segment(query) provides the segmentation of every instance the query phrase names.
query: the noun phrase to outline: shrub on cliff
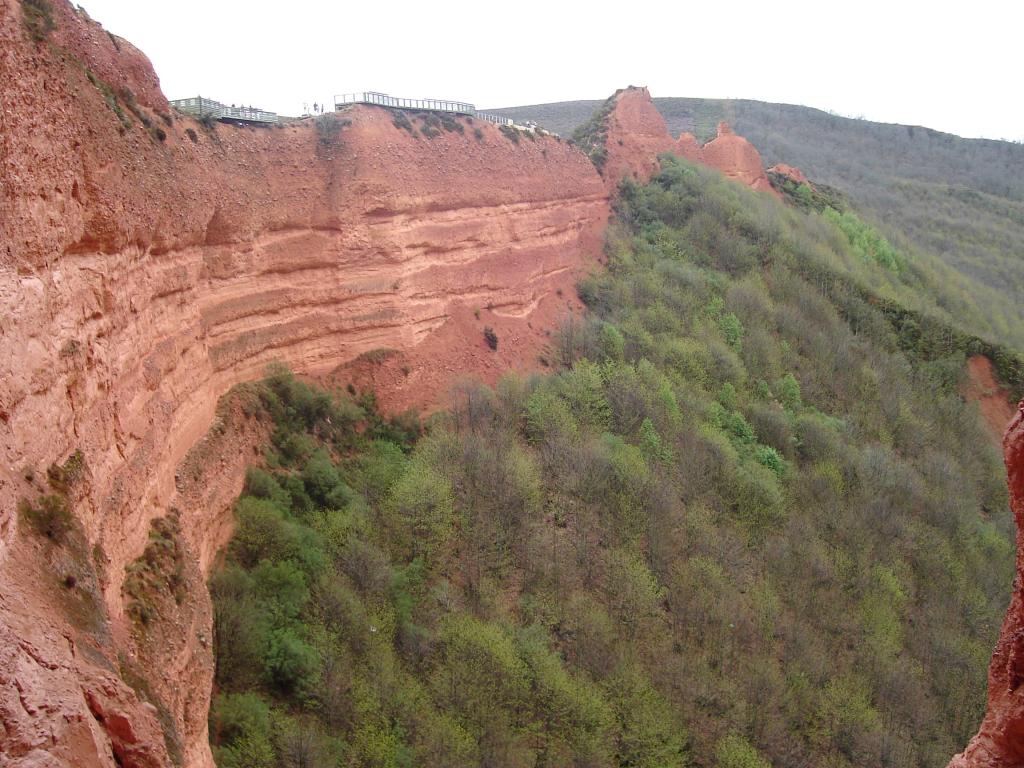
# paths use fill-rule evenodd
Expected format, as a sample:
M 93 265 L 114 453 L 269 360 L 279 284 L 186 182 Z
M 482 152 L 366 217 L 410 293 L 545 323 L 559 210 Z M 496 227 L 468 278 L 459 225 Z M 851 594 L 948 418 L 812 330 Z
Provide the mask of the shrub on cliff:
M 483 332 L 484 338 L 488 346 L 492 350 L 496 350 L 498 346 L 498 337 L 494 330 L 490 326 L 486 326 Z
M 122 591 L 127 597 L 127 613 L 143 626 L 147 626 L 158 617 L 161 605 L 169 595 L 179 606 L 186 598 L 185 556 L 177 510 L 172 510 L 167 516 L 155 518 L 152 522 L 146 546 L 141 556 L 127 566 Z
M 53 17 L 53 9 L 49 0 L 21 0 L 23 19 L 23 23 L 30 37 L 36 42 L 43 42 L 56 27 L 56 23 Z
M 67 497 L 61 493 L 45 494 L 38 498 L 35 504 L 23 498 L 18 501 L 18 510 L 21 518 L 29 524 L 35 531 L 56 543 L 62 543 L 71 530 L 73 521 Z

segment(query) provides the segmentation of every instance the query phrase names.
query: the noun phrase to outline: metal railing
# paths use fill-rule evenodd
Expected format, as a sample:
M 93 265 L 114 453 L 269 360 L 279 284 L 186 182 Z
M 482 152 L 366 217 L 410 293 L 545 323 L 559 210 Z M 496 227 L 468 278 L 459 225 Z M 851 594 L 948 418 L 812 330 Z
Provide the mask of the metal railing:
M 477 118 L 499 125 L 513 126 L 514 122 L 511 118 L 488 113 L 477 112 L 474 116 Z
M 334 97 L 335 109 L 352 104 L 368 104 L 400 109 L 423 111 L 444 112 L 470 116 L 475 117 L 499 125 L 514 125 L 513 120 L 503 116 L 478 112 L 473 104 L 469 103 L 448 100 L 430 99 L 411 99 L 391 96 L 378 92 L 359 92 L 355 93 L 339 94 Z
M 276 113 L 264 110 L 241 107 L 228 106 L 220 102 L 202 97 L 194 97 L 186 99 L 172 100 L 171 105 L 183 112 L 200 118 L 209 117 L 220 120 L 235 120 L 245 122 L 270 123 L 278 123 L 278 117 Z
M 394 97 L 378 92 L 361 92 L 335 95 L 334 99 L 335 109 L 350 104 L 370 104 L 400 109 L 446 112 L 460 114 L 471 115 L 475 114 L 475 108 L 473 104 L 448 100 L 432 99 L 413 99 Z

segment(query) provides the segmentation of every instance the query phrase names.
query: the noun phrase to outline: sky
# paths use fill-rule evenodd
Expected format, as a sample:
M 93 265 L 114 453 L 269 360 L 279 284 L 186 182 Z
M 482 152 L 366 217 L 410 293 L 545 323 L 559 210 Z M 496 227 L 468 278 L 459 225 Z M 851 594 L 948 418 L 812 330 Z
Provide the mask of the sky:
M 144 0 L 80 0 L 89 14 L 109 31 L 128 39 L 150 56 L 168 99 L 202 95 L 228 103 L 247 104 L 294 116 L 315 102 L 330 104 L 334 94 L 370 90 L 411 98 L 440 98 L 470 102 L 481 108 L 603 98 L 625 85 L 647 85 L 652 95 L 738 98 L 806 105 L 852 117 L 925 126 L 963 136 L 1024 141 L 1024 102 L 1019 77 L 1024 66 L 1024 0 L 973 2 L 899 0 L 848 2 L 781 0 L 574 2 L 455 0 L 332 2 L 297 0 L 271 3 L 200 0 L 155 3 Z

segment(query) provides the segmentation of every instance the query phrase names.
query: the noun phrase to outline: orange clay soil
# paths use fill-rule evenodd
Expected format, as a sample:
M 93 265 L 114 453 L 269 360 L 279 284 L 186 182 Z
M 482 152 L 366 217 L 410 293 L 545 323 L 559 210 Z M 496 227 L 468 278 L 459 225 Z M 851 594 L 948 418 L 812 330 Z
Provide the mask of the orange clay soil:
M 967 382 L 963 392 L 965 399 L 978 403 L 983 419 L 994 442 L 999 443 L 1014 413 L 1005 390 L 996 380 L 992 363 L 985 355 L 975 355 L 967 360 Z

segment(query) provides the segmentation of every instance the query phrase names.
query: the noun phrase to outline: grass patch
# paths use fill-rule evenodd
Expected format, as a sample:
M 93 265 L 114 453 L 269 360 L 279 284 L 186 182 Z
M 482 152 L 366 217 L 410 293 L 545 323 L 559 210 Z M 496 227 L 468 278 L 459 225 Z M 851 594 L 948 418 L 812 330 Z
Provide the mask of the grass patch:
M 107 105 L 117 117 L 120 123 L 119 132 L 123 134 L 132 128 L 133 124 L 120 105 L 118 98 L 113 88 L 90 70 L 86 70 L 87 77 L 91 84 L 99 90 Z
M 405 113 L 400 111 L 395 111 L 393 114 L 392 122 L 395 127 L 408 132 L 411 136 L 415 137 L 418 135 L 414 126 Z
M 520 139 L 520 131 L 513 126 L 507 125 L 500 125 L 499 129 L 503 135 L 515 144 L 519 145 Z
M 73 526 L 73 519 L 67 497 L 62 492 L 40 496 L 34 504 L 25 498 L 20 499 L 17 506 L 20 517 L 37 533 L 45 537 L 57 545 L 65 542 Z
M 23 24 L 31 39 L 38 43 L 47 39 L 56 28 L 56 23 L 53 17 L 53 8 L 49 0 L 21 0 Z
M 149 626 L 158 616 L 161 595 L 168 595 L 179 605 L 183 603 L 186 596 L 184 548 L 181 537 L 178 511 L 172 509 L 168 516 L 155 518 L 152 522 L 147 545 L 142 555 L 127 567 L 123 590 L 128 599 L 127 613 L 143 627 Z

